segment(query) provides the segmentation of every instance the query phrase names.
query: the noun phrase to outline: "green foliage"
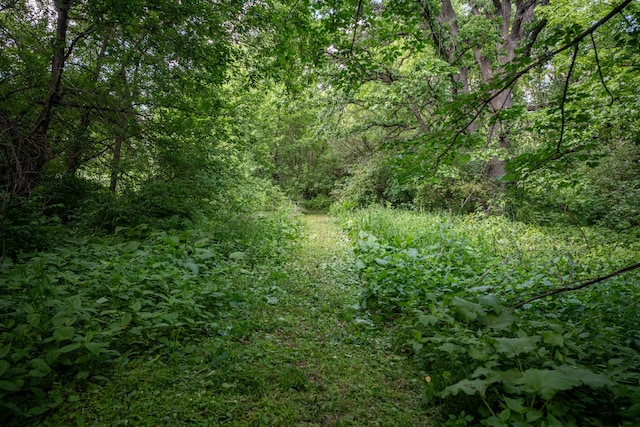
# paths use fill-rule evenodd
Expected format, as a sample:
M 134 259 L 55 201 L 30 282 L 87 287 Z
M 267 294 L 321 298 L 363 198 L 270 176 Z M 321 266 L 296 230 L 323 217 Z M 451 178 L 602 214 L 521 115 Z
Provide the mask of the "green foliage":
M 50 392 L 61 395 L 65 402 L 45 415 L 39 424 L 59 425 L 94 424 L 122 425 L 177 424 L 294 425 L 332 423 L 340 425 L 381 424 L 388 426 L 425 425 L 429 418 L 421 404 L 417 369 L 408 358 L 388 353 L 390 335 L 387 331 L 375 330 L 356 309 L 358 282 L 353 269 L 353 254 L 348 240 L 335 224 L 335 220 L 321 215 L 306 215 L 301 218 L 304 231 L 293 250 L 261 260 L 251 269 L 246 264 L 223 279 L 233 282 L 233 291 L 245 296 L 242 304 L 218 311 L 225 334 L 195 338 L 190 344 L 177 348 L 168 355 L 143 352 L 115 365 L 100 377 L 90 377 L 85 381 L 59 381 Z M 274 236 L 277 230 L 268 228 L 269 233 L 259 227 L 248 232 Z M 270 261 L 280 258 L 275 265 Z
M 346 225 L 356 240 L 356 266 L 365 285 L 361 305 L 379 321 L 397 324 L 401 344 L 414 353 L 415 360 L 428 374 L 424 397 L 433 404 L 444 404 L 442 412 L 469 414 L 462 418 L 449 421 L 451 425 L 582 425 L 589 423 L 608 425 L 632 425 L 640 408 L 640 385 L 637 381 L 640 358 L 640 334 L 636 308 L 640 297 L 637 286 L 638 272 L 631 273 L 581 291 L 536 301 L 518 310 L 508 308 L 519 301 L 563 285 L 606 273 L 636 260 L 639 248 L 636 239 L 601 230 L 589 229 L 584 236 L 556 228 L 542 229 L 484 216 L 454 217 L 412 214 L 370 209 L 355 213 Z
M 330 203 L 331 193 L 337 181 L 343 174 L 345 160 L 341 158 L 341 154 L 330 142 L 330 132 L 321 117 L 322 93 L 311 85 L 303 90 L 286 89 L 281 83 L 263 82 L 260 87 L 248 90 L 234 100 L 234 107 L 237 111 L 238 121 L 233 124 L 235 137 L 242 146 L 247 147 L 258 175 L 273 180 L 293 200 L 301 204 L 308 209 L 326 209 Z M 246 90 L 238 86 L 243 81 L 237 81 L 230 84 L 233 90 Z
M 247 294 L 234 288 L 235 278 L 243 276 L 254 263 L 277 264 L 298 233 L 298 227 L 290 211 L 271 204 L 280 211 L 252 215 L 236 212 L 234 217 L 220 217 L 197 230 L 191 229 L 161 231 L 143 223 L 135 227 L 117 227 L 113 237 L 74 237 L 48 251 L 19 255 L 3 266 L 0 275 L 2 281 L 0 339 L 0 393 L 2 397 L 3 423 L 21 424 L 24 420 L 33 419 L 62 403 L 59 396 L 50 390 L 55 383 L 81 384 L 88 379 L 94 380 L 108 374 L 110 369 L 142 355 L 170 358 L 178 351 L 187 351 L 204 338 L 229 335 L 229 329 L 225 318 L 231 309 L 244 303 Z
M 517 219 L 549 225 L 566 222 L 575 225 L 597 225 L 619 230 L 626 230 L 640 225 L 640 184 L 639 151 L 635 144 L 625 141 L 618 141 L 585 155 L 586 160 L 567 170 L 560 171 L 549 168 L 535 173 L 520 181 L 520 188 L 513 191 L 509 202 Z
M 352 166 L 351 172 L 333 192 L 336 196 L 340 203 L 350 203 L 359 208 L 377 204 L 399 206 L 411 206 L 415 193 L 415 188 L 409 183 L 403 181 L 398 175 L 393 163 L 383 156 L 375 156 L 362 163 Z
M 2 347 L 6 350 L 3 355 L 3 402 L 6 409 L 21 416 L 36 416 L 56 404 L 47 398 L 45 391 L 54 380 L 80 378 L 98 375 L 118 358 L 143 351 L 169 351 L 203 334 L 209 335 L 221 332 L 216 320 L 219 309 L 242 300 L 241 295 L 234 295 L 226 283 L 217 279 L 224 271 L 233 268 L 233 264 L 219 262 L 222 257 L 207 239 L 193 239 L 201 236 L 175 235 L 164 233 L 153 233 L 147 241 L 112 239 L 82 239 L 70 242 L 53 252 L 44 252 L 2 271 L 3 291 Z M 135 236 L 142 230 L 118 230 Z

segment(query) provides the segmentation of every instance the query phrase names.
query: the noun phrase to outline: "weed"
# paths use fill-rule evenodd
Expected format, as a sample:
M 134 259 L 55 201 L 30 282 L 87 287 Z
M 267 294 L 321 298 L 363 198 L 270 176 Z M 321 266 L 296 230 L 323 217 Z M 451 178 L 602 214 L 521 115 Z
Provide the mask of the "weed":
M 492 426 L 521 425 L 631 425 L 638 418 L 640 407 L 638 309 L 640 302 L 637 273 L 612 279 L 605 285 L 528 304 L 518 311 L 508 308 L 528 296 L 610 271 L 638 259 L 638 242 L 604 230 L 590 229 L 582 232 L 582 239 L 564 230 L 526 226 L 501 219 L 481 216 L 451 217 L 369 209 L 355 214 L 346 221 L 346 227 L 356 241 L 356 264 L 364 286 L 361 303 L 376 320 L 399 328 L 399 341 L 414 354 L 419 366 L 428 372 L 425 398 L 462 416 L 441 420 L 452 425 L 479 423 Z

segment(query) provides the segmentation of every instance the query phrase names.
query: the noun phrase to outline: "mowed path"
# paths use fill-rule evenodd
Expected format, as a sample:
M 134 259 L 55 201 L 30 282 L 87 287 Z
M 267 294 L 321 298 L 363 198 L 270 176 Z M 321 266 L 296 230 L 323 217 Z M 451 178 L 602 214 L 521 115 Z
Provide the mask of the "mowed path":
M 307 214 L 304 219 L 303 237 L 297 249 L 279 264 L 250 272 L 234 279 L 247 292 L 247 302 L 228 314 L 220 329 L 229 331 L 216 338 L 208 338 L 200 345 L 178 352 L 171 360 L 137 357 L 128 364 L 119 368 L 106 384 L 98 384 L 85 390 L 76 406 L 78 425 L 227 426 L 429 426 L 427 413 L 421 402 L 421 387 L 424 376 L 414 368 L 412 362 L 393 351 L 393 337 L 375 327 L 357 307 L 360 289 L 353 267 L 353 256 L 350 243 L 331 217 Z
M 357 308 L 359 286 L 353 267 L 352 246 L 331 217 L 307 214 L 304 218 L 305 236 L 299 250 L 285 266 L 281 276 L 276 278 L 274 287 L 264 299 L 267 304 L 262 306 L 259 316 L 264 324 L 249 338 L 247 354 L 263 351 L 268 356 L 263 359 L 249 356 L 251 363 L 261 363 L 267 371 L 271 372 L 275 379 L 259 400 L 252 401 L 253 411 L 246 413 L 246 421 L 253 423 L 258 420 L 262 425 L 343 425 L 418 426 L 429 425 L 420 401 L 420 375 L 412 366 L 411 361 L 394 354 L 392 339 L 376 329 Z

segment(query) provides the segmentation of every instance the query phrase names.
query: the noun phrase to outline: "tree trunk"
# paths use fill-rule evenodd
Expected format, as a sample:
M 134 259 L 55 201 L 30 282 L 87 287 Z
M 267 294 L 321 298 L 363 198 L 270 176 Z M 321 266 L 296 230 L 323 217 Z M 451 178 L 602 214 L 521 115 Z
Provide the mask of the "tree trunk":
M 128 137 L 127 127 L 131 114 L 128 109 L 123 112 L 119 122 L 119 131 L 115 141 L 111 168 L 110 187 L 110 191 L 113 195 L 116 193 L 118 181 L 122 149 L 123 144 Z M 123 95 L 129 106 L 131 105 L 132 97 L 128 84 L 126 72 L 124 67 L 119 71 L 123 86 Z
M 29 195 L 36 186 L 48 157 L 48 145 L 47 136 L 55 109 L 59 105 L 61 98 L 60 88 L 66 60 L 67 37 L 69 20 L 69 12 L 75 0 L 58 0 L 54 2 L 57 14 L 55 42 L 51 65 L 50 77 L 48 85 L 48 95 L 33 128 L 24 139 L 18 142 L 16 152 L 14 177 L 12 193 L 19 195 Z
M 83 162 L 82 155 L 85 144 L 89 139 L 90 112 L 89 108 L 86 108 L 82 113 L 80 121 L 80 134 L 75 138 L 67 156 L 67 174 L 74 175 Z M 91 80 L 92 84 L 96 84 L 99 78 L 103 61 L 106 55 L 106 51 L 111 38 L 111 32 L 107 31 L 104 38 L 96 60 L 96 65 Z
M 501 41 L 496 45 L 495 61 L 484 56 L 482 52 L 483 46 L 474 48 L 474 57 L 481 73 L 484 84 L 491 84 L 494 79 L 504 77 L 506 66 L 516 61 L 516 49 L 519 43 L 528 38 L 531 44 L 539 32 L 539 28 L 531 33 L 525 31 L 526 24 L 533 20 L 535 7 L 547 1 L 534 0 L 526 2 L 519 0 L 515 1 L 515 12 L 511 0 L 493 0 L 494 11 L 482 13 L 475 4 L 473 0 L 469 0 L 471 11 L 478 19 L 500 20 L 499 32 Z M 492 114 L 496 117 L 489 130 L 488 137 L 488 145 L 497 145 L 503 152 L 503 156 L 494 156 L 487 164 L 485 170 L 486 175 L 491 181 L 496 182 L 506 173 L 507 162 L 506 157 L 510 148 L 509 131 L 504 128 L 499 117 L 501 112 L 513 106 L 513 91 L 509 88 L 495 90 L 489 95 L 493 97 L 489 104 Z M 504 185 L 498 185 L 498 188 L 503 189 Z M 442 0 L 447 3 L 450 0 Z

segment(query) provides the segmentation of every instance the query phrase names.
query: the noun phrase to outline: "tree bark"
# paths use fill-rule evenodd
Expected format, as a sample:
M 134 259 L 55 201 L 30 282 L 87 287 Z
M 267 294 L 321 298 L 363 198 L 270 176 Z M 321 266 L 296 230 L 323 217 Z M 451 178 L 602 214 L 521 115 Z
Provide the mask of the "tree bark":
M 472 13 L 478 18 L 495 19 L 500 21 L 500 41 L 495 48 L 495 60 L 485 57 L 482 51 L 483 46 L 474 48 L 474 58 L 480 70 L 484 84 L 489 84 L 496 78 L 504 78 L 505 67 L 516 60 L 516 50 L 519 44 L 528 38 L 536 38 L 541 29 L 539 25 L 531 33 L 527 32 L 525 25 L 533 21 L 535 8 L 548 0 L 516 1 L 514 10 L 511 0 L 493 0 L 494 12 L 487 12 L 483 15 L 474 2 L 474 0 L 469 0 Z M 503 128 L 499 115 L 503 111 L 513 106 L 513 91 L 509 88 L 502 88 L 493 92 L 493 96 L 489 104 L 493 115 L 497 116 L 490 127 L 488 135 L 488 144 L 497 146 L 503 152 L 503 156 L 494 156 L 486 165 L 485 174 L 491 181 L 496 182 L 506 173 L 507 155 L 510 148 L 509 132 Z M 442 0 L 447 3 L 450 0 Z M 529 40 L 530 44 L 535 40 Z
M 36 186 L 48 157 L 48 144 L 47 137 L 55 109 L 60 104 L 61 98 L 61 84 L 67 56 L 67 39 L 70 10 L 75 0 L 58 0 L 54 2 L 57 15 L 56 30 L 47 97 L 32 129 L 17 145 L 14 169 L 14 180 L 12 184 L 12 194 L 28 196 Z

